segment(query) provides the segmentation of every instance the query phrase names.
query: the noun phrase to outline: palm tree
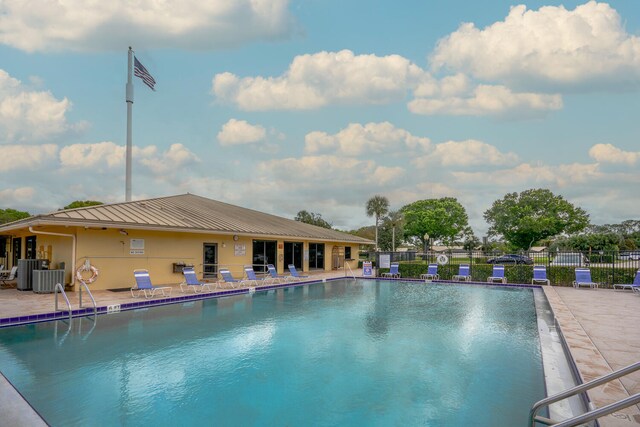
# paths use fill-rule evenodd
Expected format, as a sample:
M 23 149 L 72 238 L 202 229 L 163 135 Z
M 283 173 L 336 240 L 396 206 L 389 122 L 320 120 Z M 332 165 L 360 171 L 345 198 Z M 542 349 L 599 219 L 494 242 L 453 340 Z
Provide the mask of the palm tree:
M 379 195 L 375 195 L 367 201 L 366 206 L 366 212 L 368 217 L 375 216 L 375 250 L 378 251 L 378 232 L 379 218 L 387 213 L 389 209 L 389 202 L 387 198 L 383 196 Z
M 395 231 L 397 226 L 401 225 L 404 219 L 403 216 L 402 212 L 397 210 L 395 211 L 389 211 L 388 216 L 389 223 L 391 224 L 392 228 L 392 251 L 395 252 Z

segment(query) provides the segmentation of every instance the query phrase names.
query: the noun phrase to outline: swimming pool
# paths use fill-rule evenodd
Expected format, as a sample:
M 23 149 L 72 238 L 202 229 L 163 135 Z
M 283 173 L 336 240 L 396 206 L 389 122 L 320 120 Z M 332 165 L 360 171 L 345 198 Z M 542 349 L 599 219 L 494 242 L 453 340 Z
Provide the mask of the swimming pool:
M 353 425 L 510 426 L 525 425 L 530 405 L 544 396 L 544 382 L 532 289 L 482 286 L 343 280 L 99 316 L 95 328 L 89 319 L 74 319 L 70 334 L 62 321 L 0 329 L 0 370 L 51 425 L 230 425 Z

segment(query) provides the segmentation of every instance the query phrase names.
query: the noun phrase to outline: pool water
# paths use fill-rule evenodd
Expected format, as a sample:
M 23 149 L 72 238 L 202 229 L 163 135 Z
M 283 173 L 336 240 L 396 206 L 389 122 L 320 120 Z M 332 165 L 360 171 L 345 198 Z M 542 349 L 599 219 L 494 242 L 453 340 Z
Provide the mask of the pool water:
M 344 280 L 99 316 L 95 325 L 90 319 L 74 319 L 70 327 L 62 321 L 0 329 L 0 370 L 52 426 L 167 426 L 171 425 L 264 426 L 363 426 L 415 425 L 426 426 L 525 426 L 530 405 L 544 397 L 543 374 L 532 289 L 481 286 Z

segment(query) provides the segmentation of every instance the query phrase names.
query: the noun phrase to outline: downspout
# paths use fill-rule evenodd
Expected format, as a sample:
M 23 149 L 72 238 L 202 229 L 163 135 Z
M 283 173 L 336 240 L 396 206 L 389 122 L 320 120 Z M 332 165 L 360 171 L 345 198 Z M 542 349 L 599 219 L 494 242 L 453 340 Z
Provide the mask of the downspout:
M 31 233 L 38 234 L 58 236 L 67 237 L 71 237 L 73 241 L 72 244 L 72 251 L 71 278 L 72 276 L 71 285 L 75 287 L 75 273 L 76 269 L 75 265 L 76 261 L 76 234 L 67 234 L 50 232 L 38 231 L 34 230 L 30 225 L 29 230 Z

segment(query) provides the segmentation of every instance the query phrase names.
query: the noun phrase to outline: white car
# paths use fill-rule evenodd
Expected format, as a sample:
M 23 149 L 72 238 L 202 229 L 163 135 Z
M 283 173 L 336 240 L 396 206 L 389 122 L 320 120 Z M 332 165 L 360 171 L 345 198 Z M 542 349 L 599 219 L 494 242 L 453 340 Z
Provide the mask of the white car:
M 621 260 L 640 260 L 640 251 L 632 251 L 628 252 L 621 252 L 619 256 L 620 261 Z
M 580 253 L 560 253 L 551 261 L 550 266 L 575 266 L 580 267 L 585 266 L 589 266 L 589 260 L 584 254 Z

